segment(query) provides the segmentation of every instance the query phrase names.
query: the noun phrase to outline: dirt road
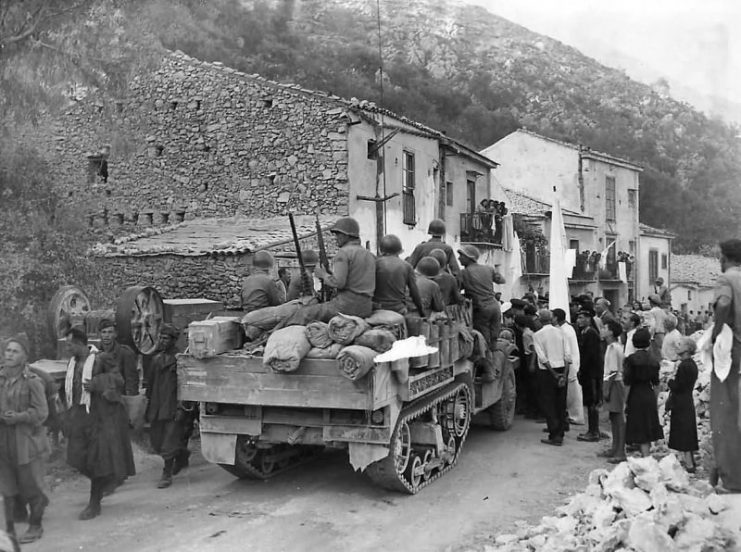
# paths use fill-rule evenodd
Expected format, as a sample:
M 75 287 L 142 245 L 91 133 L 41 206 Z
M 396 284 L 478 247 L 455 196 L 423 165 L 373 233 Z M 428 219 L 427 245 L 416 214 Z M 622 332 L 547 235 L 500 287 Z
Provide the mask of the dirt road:
M 517 519 L 535 521 L 562 503 L 564 497 L 585 486 L 589 470 L 606 465 L 594 455 L 601 445 L 577 442 L 572 428 L 562 448 L 540 444 L 542 426 L 518 417 L 512 430 L 502 434 L 479 427 L 472 428 L 457 468 L 415 496 L 394 494 L 375 487 L 362 474 L 354 473 L 342 453 L 328 453 L 312 463 L 269 481 L 240 481 L 196 455 L 191 467 L 175 478 L 173 486 L 165 491 L 154 488 L 161 468 L 157 457 L 146 457 L 138 466 L 140 473 L 104 501 L 102 516 L 90 521 L 77 521 L 77 515 L 87 502 L 87 480 L 77 479 L 61 486 L 52 493 L 42 541 L 23 547 L 24 552 L 92 550 L 110 552 L 191 551 L 452 551 L 479 550 L 489 537 L 512 527 Z

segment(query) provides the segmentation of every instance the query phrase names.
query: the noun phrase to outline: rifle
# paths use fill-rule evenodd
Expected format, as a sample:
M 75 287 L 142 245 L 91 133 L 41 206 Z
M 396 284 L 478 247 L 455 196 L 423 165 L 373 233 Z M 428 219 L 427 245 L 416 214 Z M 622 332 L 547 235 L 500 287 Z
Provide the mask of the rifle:
M 305 267 L 296 228 L 293 214 L 289 212 L 289 220 L 296 253 L 298 258 L 301 274 L 301 295 L 311 295 L 312 285 Z
M 315 214 L 315 223 L 317 235 L 317 240 L 319 252 L 319 261 L 321 266 L 327 273 L 331 273 L 329 261 L 327 255 L 320 222 L 318 214 Z M 330 291 L 323 281 L 320 292 L 320 302 L 327 302 L 330 298 Z

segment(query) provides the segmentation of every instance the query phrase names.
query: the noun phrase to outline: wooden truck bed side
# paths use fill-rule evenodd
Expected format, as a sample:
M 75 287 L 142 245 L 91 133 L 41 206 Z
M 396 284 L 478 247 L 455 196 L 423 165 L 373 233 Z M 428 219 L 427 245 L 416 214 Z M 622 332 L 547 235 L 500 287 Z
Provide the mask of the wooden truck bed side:
M 297 371 L 289 373 L 275 373 L 263 365 L 261 357 L 251 357 L 236 353 L 226 353 L 211 358 L 197 359 L 189 355 L 178 355 L 179 400 L 251 405 L 321 408 L 353 409 L 371 411 L 388 405 L 397 395 L 397 384 L 388 363 L 378 363 L 368 375 L 353 383 L 341 374 L 335 360 L 319 359 L 304 359 Z

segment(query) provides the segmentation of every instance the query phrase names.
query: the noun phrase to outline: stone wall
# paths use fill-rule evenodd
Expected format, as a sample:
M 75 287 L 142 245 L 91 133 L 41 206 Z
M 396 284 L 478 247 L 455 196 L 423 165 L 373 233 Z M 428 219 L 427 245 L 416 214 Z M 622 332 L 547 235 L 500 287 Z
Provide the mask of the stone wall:
M 119 234 L 135 227 L 177 222 L 185 218 L 240 214 L 261 217 L 283 214 L 289 209 L 297 213 L 348 213 L 346 107 L 329 96 L 247 75 L 216 64 L 204 63 L 178 53 L 166 55 L 159 70 L 132 80 L 127 97 L 116 101 L 89 94 L 55 120 L 42 121 L 41 125 L 16 130 L 21 139 L 39 148 L 50 162 L 60 195 L 98 230 Z M 100 174 L 103 159 L 107 164 L 107 181 Z
M 219 301 L 230 307 L 237 307 L 240 303 L 241 283 L 252 271 L 252 253 L 247 252 L 237 255 L 216 255 L 184 256 L 169 254 L 153 256 L 123 256 L 95 257 L 98 288 L 94 290 L 86 290 L 95 308 L 113 307 L 126 288 L 136 285 L 151 286 L 158 290 L 163 299 L 188 298 L 203 298 Z M 277 279 L 277 271 L 281 266 L 290 268 L 295 278 L 299 273 L 299 264 L 296 258 L 294 247 L 292 243 L 267 248 L 275 257 L 275 265 L 272 272 L 273 277 Z M 301 238 L 302 251 L 310 249 L 318 250 L 316 236 Z M 338 252 L 332 236 L 326 236 L 325 245 L 330 260 Z

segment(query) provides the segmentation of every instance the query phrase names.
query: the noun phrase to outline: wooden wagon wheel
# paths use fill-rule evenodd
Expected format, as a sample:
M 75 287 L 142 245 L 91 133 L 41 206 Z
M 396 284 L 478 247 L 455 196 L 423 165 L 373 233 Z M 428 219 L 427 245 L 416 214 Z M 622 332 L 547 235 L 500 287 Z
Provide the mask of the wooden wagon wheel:
M 76 286 L 72 285 L 69 285 L 59 288 L 50 301 L 48 317 L 50 330 L 55 340 L 64 338 L 66 333 L 71 327 L 76 326 L 85 327 L 85 322 L 86 316 L 91 310 L 91 304 L 89 299 L 83 290 Z
M 164 305 L 161 297 L 155 288 L 145 286 L 133 286 L 126 289 L 117 302 L 116 311 L 116 323 L 119 341 L 132 346 L 140 353 L 146 355 L 154 353 L 157 347 L 160 328 L 164 321 Z

